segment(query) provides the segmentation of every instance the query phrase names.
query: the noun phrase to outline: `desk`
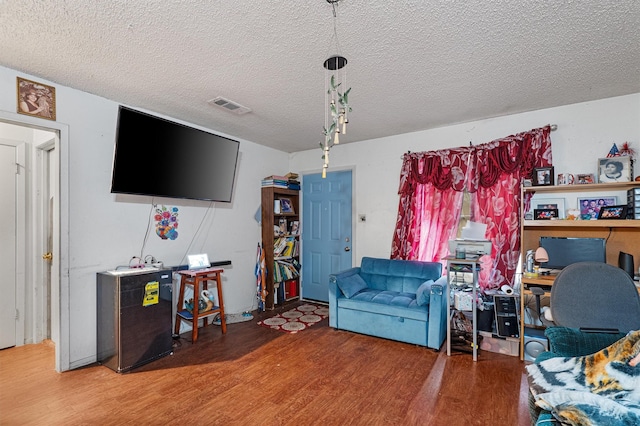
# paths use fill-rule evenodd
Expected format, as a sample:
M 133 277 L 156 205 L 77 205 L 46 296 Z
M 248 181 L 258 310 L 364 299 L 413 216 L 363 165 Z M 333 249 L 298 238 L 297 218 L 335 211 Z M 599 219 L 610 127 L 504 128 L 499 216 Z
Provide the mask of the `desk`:
M 181 321 L 191 322 L 192 326 L 192 343 L 196 343 L 198 336 L 198 319 L 203 318 L 203 326 L 208 325 L 208 317 L 216 314 L 220 315 L 222 334 L 226 333 L 226 325 L 221 280 L 222 268 L 214 267 L 200 270 L 189 270 L 177 271 L 181 276 L 177 307 L 177 311 L 175 325 L 175 334 L 179 334 Z M 217 289 L 218 301 L 219 306 L 213 306 L 213 308 L 204 312 L 199 312 L 198 302 L 202 290 L 208 290 L 208 281 L 214 281 Z M 185 287 L 188 285 L 193 286 L 194 302 L 193 312 L 190 312 L 184 308 L 184 299 Z
M 523 276 L 521 283 L 520 308 L 520 356 L 521 360 L 524 360 L 525 320 L 525 295 L 534 295 L 529 289 L 529 287 L 538 287 L 544 290 L 545 294 L 550 292 L 557 274 L 552 274 L 548 275 L 539 275 L 536 277 L 529 277 Z

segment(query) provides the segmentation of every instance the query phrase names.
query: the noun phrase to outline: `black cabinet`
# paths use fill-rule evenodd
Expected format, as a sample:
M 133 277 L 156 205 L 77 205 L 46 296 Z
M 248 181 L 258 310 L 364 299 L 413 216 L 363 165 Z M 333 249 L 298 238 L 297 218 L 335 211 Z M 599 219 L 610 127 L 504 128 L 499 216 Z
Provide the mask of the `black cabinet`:
M 161 270 L 145 268 L 138 270 L 110 271 L 97 273 L 97 358 L 98 362 L 117 372 L 124 372 L 157 359 L 172 352 L 172 272 L 168 270 Z

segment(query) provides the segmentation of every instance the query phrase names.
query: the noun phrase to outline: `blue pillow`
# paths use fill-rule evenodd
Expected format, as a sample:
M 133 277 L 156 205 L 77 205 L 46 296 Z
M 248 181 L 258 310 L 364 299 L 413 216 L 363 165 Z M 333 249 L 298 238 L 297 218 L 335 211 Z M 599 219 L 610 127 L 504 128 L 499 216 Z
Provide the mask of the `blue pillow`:
M 362 290 L 368 287 L 367 283 L 363 279 L 359 274 L 354 274 L 349 276 L 337 279 L 337 284 L 338 286 L 346 297 L 350 298 L 357 293 Z
M 416 292 L 416 303 L 420 306 L 424 306 L 429 304 L 430 299 L 430 295 L 431 285 L 435 282 L 432 280 L 427 280 L 419 286 Z

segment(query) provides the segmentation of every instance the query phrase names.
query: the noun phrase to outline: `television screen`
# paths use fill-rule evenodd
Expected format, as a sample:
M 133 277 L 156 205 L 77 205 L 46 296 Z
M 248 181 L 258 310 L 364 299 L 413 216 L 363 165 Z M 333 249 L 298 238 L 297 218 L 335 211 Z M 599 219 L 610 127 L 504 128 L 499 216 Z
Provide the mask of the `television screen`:
M 591 261 L 606 262 L 606 252 L 605 239 L 601 238 L 581 238 L 559 237 L 548 237 L 542 236 L 539 241 L 541 246 L 547 251 L 549 261 L 539 265 L 543 268 L 554 269 L 561 269 L 573 263 L 585 261 Z
M 182 198 L 226 202 L 231 202 L 240 142 L 121 106 L 119 111 L 113 167 L 111 192 L 175 198 Z

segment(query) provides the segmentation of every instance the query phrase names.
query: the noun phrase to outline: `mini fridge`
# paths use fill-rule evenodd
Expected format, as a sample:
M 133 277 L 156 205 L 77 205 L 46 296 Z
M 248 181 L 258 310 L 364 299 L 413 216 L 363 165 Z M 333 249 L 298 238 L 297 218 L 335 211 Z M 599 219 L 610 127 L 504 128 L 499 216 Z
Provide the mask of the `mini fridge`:
M 97 361 L 116 372 L 125 372 L 160 358 L 172 352 L 172 291 L 173 279 L 171 270 L 161 270 L 153 268 L 142 268 L 101 272 L 97 274 Z

